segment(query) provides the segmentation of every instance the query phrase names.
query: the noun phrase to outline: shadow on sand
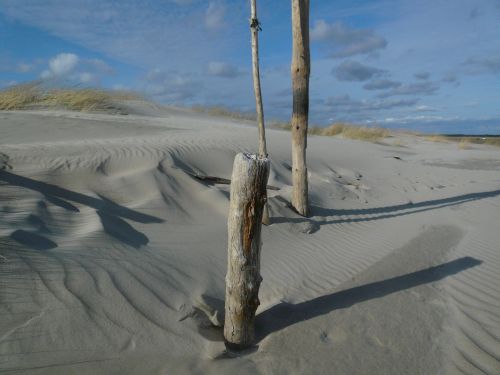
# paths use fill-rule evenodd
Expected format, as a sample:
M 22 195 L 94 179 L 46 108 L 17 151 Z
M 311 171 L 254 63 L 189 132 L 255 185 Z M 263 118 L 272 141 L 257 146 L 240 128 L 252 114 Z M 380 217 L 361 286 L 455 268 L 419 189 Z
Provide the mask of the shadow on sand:
M 255 325 L 256 345 L 242 351 L 235 351 L 228 347 L 226 352 L 221 354 L 220 359 L 246 355 L 255 351 L 259 342 L 270 334 L 274 333 L 300 322 L 306 321 L 331 312 L 338 309 L 348 308 L 356 304 L 375 299 L 384 297 L 388 295 L 430 283 L 436 282 L 470 268 L 480 265 L 482 261 L 469 257 L 464 257 L 445 263 L 403 275 L 347 289 L 297 304 L 282 302 L 273 306 L 257 315 L 255 319 Z M 223 328 L 214 326 L 208 323 L 208 318 L 198 326 L 198 331 L 206 340 L 224 342 Z M 216 311 L 224 311 L 224 300 L 214 299 L 207 303 Z M 225 317 L 221 316 L 221 322 Z
M 300 217 L 296 218 L 278 217 L 270 218 L 273 224 L 289 222 L 294 223 L 312 222 L 318 230 L 320 225 L 350 223 L 392 218 L 457 205 L 468 202 L 499 196 L 500 190 L 472 193 L 446 198 L 424 201 L 416 203 L 410 203 L 390 206 L 361 209 L 333 209 L 320 207 L 311 205 L 311 216 L 316 217 L 323 218 L 335 216 L 340 216 L 373 215 L 368 217 L 359 217 L 343 218 L 331 220 L 316 220 L 309 218 Z M 293 207 L 280 196 L 274 198 L 283 202 L 291 209 L 295 211 Z
M 124 220 L 116 216 L 114 216 L 98 210 L 97 213 L 100 218 L 104 231 L 108 234 L 123 242 L 128 244 L 133 247 L 138 248 L 143 245 L 145 245 L 150 241 L 146 235 L 132 227 L 131 225 Z
M 51 184 L 35 180 L 8 172 L 4 170 L 0 170 L 0 180 L 13 186 L 17 186 L 36 191 L 44 195 L 47 200 L 52 203 L 67 210 L 79 213 L 79 209 L 69 201 L 84 205 L 95 209 L 102 223 L 105 232 L 128 245 L 137 248 L 150 242 L 146 235 L 140 232 L 135 229 L 123 219 L 127 219 L 141 223 L 162 223 L 164 220 L 151 215 L 144 214 L 117 204 L 103 197 L 96 198 L 76 192 Z M 38 250 L 48 250 L 57 246 L 57 244 L 41 235 L 23 230 L 18 230 L 11 234 L 11 238 L 31 248 Z
M 467 269 L 480 265 L 482 261 L 469 257 L 464 257 L 440 265 L 396 277 L 351 288 L 316 298 L 312 300 L 296 304 L 292 304 L 284 302 L 278 304 L 259 314 L 256 318 L 256 329 L 257 341 L 260 341 L 268 335 L 300 322 L 312 319 L 339 309 L 347 308 L 362 302 L 386 296 L 390 294 L 412 288 L 421 285 L 438 281 Z
M 39 234 L 22 230 L 17 230 L 11 233 L 10 237 L 16 241 L 32 249 L 37 250 L 44 251 L 52 249 L 57 247 L 57 244 L 51 240 Z

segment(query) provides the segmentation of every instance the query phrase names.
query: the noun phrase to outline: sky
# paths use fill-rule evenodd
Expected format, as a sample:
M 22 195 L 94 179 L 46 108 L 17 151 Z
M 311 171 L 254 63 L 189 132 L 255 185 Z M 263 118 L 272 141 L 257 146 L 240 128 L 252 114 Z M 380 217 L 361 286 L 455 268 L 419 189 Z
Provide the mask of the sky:
M 311 63 L 310 94 L 310 124 L 324 126 L 339 121 L 437 133 L 500 134 L 500 0 L 311 0 L 310 17 Z M 255 110 L 251 70 L 249 0 L 0 0 L 0 89 L 36 79 L 55 86 L 96 87 L 137 91 L 160 103 L 183 105 L 223 106 L 248 113 Z M 261 77 L 266 120 L 288 121 L 291 114 L 291 12 L 289 0 L 257 0 L 258 17 L 263 29 L 259 35 Z

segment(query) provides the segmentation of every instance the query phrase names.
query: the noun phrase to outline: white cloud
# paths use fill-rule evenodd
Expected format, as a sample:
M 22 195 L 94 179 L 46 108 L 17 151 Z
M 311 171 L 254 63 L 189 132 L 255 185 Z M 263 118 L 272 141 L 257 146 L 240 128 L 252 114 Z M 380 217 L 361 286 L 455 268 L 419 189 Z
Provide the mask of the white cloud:
M 416 112 L 436 112 L 436 109 L 430 106 L 424 105 L 418 105 L 420 106 L 416 106 L 413 111 Z
M 242 2 L 219 0 L 173 0 L 153 1 L 119 0 L 121 1 L 98 0 L 73 1 L 70 8 L 61 0 L 1 0 L 0 12 L 9 19 L 15 20 L 103 55 L 147 70 L 161 65 L 166 70 L 183 68 L 184 72 L 202 71 L 210 62 L 224 58 L 238 50 L 242 40 L 248 40 L 248 10 Z M 231 29 L 230 33 L 218 33 L 206 32 L 221 30 L 218 28 Z
M 96 76 L 94 74 L 87 72 L 83 72 L 78 75 L 79 79 L 81 83 L 90 83 L 96 80 Z
M 193 99 L 199 94 L 202 87 L 202 83 L 189 75 L 183 74 L 176 71 L 166 71 L 159 69 L 153 69 L 145 76 L 142 89 L 149 95 L 153 96 L 155 99 L 171 103 L 184 103 Z
M 209 29 L 216 29 L 221 28 L 224 24 L 224 18 L 226 10 L 224 5 L 219 2 L 210 2 L 206 11 L 205 18 L 205 26 Z
M 101 76 L 114 73 L 110 66 L 100 59 L 81 59 L 78 55 L 71 53 L 60 53 L 49 60 L 48 69 L 43 70 L 39 77 L 45 80 L 51 80 L 82 83 L 85 84 L 98 83 Z
M 78 63 L 80 58 L 76 55 L 71 53 L 61 53 L 49 61 L 49 68 L 51 75 L 57 77 L 66 75 L 72 72 Z

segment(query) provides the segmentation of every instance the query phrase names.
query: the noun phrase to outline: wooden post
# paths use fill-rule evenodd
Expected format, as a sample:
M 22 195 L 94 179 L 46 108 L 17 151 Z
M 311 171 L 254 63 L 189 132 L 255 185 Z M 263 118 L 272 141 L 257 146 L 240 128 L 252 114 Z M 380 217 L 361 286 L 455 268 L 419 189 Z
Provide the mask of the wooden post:
M 308 181 L 306 159 L 307 137 L 309 102 L 309 86 L 310 64 L 309 39 L 309 0 L 292 0 L 292 23 L 293 45 L 291 71 L 292 77 L 293 99 L 292 128 L 292 180 L 293 184 L 292 199 L 292 204 L 298 213 L 304 216 L 309 215 L 308 192 Z
M 256 310 L 259 304 L 258 293 L 262 279 L 260 275 L 261 225 L 263 209 L 266 202 L 266 185 L 269 173 L 269 159 L 253 155 L 240 153 L 235 156 L 231 181 L 230 196 L 230 203 L 228 219 L 228 262 L 226 280 L 225 311 L 224 336 L 228 349 L 240 350 L 252 345 L 254 341 L 254 322 Z
M 258 33 L 261 29 L 257 16 L 257 9 L 256 0 L 251 0 L 251 17 L 250 21 L 251 35 L 252 59 L 253 82 L 254 86 L 254 91 L 256 103 L 256 108 L 258 124 L 259 138 L 259 156 L 263 158 L 267 158 L 267 149 L 265 131 L 264 115 L 261 88 L 259 66 L 259 56 L 258 37 Z M 270 223 L 268 207 L 266 202 L 264 209 L 262 223 L 266 225 Z
M 253 81 L 257 115 L 259 136 L 259 155 L 264 158 L 267 157 L 267 151 L 265 133 L 263 106 L 261 90 L 259 66 L 258 33 L 260 30 L 260 24 L 257 17 L 257 13 L 256 0 L 251 0 L 251 18 L 250 22 L 251 34 L 252 60 Z

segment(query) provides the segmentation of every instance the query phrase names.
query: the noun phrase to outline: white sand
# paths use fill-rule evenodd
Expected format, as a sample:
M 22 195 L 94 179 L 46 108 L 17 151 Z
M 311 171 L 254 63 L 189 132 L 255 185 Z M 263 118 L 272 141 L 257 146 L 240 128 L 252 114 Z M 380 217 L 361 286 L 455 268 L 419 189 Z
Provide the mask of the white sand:
M 433 143 L 408 135 L 398 136 L 404 146 L 392 146 L 397 138 L 388 138 L 385 145 L 325 137 L 309 137 L 308 152 L 312 214 L 310 220 L 299 217 L 287 206 L 290 196 L 290 134 L 283 131 L 267 130 L 272 169 L 269 183 L 281 189 L 270 193 L 270 208 L 273 224 L 263 229 L 261 304 L 257 315 L 257 347 L 237 356 L 225 352 L 221 329 L 212 326 L 222 320 L 226 259 L 226 219 L 229 186 L 204 184 L 190 175 L 196 173 L 229 178 L 235 153 L 257 150 L 257 128 L 182 110 L 155 108 L 135 102 L 132 116 L 57 112 L 0 112 L 0 235 L 0 373 L 59 374 L 437 374 L 500 374 L 500 150 L 479 145 L 461 151 L 456 143 Z

